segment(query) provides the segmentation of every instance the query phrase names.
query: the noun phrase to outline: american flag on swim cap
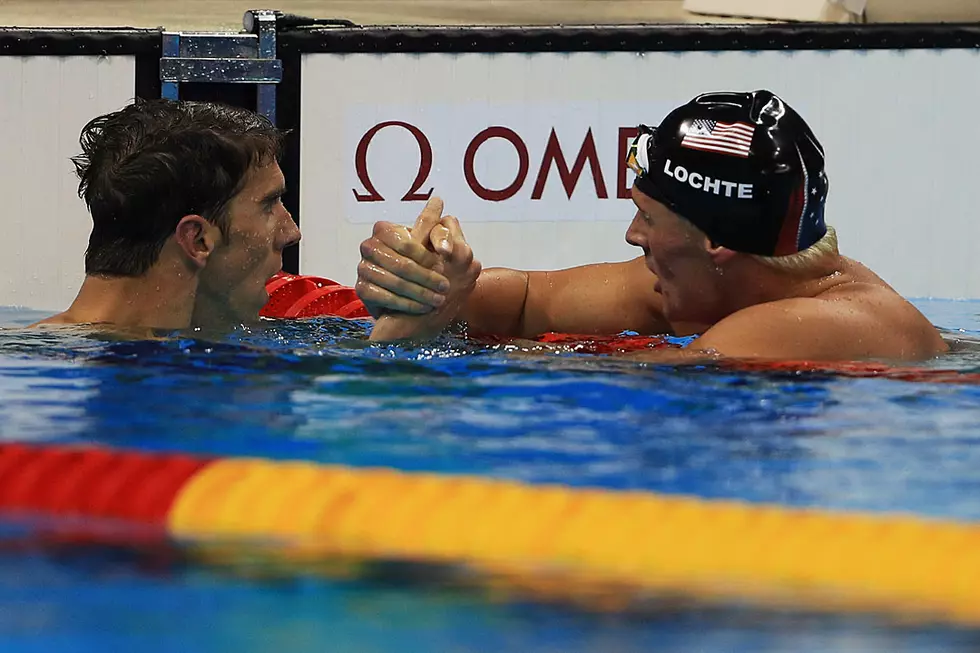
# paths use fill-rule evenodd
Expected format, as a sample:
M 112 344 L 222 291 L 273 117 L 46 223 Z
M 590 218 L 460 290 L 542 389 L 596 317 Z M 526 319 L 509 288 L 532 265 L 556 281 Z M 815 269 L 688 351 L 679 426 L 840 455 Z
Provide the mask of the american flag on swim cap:
M 714 152 L 746 158 L 749 154 L 755 129 L 754 125 L 742 122 L 720 122 L 708 119 L 696 119 L 691 122 L 680 146 L 691 149 Z

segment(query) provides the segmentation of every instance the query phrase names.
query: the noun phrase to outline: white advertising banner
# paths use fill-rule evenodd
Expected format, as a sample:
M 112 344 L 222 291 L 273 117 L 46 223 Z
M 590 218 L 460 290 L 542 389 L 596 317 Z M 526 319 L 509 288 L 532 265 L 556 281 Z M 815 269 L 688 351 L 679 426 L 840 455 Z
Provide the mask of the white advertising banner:
M 980 264 L 971 249 L 979 228 L 973 218 L 974 152 L 980 142 L 980 126 L 971 114 L 980 97 L 980 53 L 968 50 L 479 54 L 307 54 L 303 62 L 301 173 L 301 272 L 354 282 L 359 245 L 378 219 L 410 224 L 431 193 L 444 198 L 447 213 L 457 216 L 483 265 L 547 269 L 632 258 L 640 253 L 623 241 L 634 208 L 627 194 L 633 175 L 624 166 L 626 143 L 639 123 L 656 125 L 669 110 L 706 91 L 770 89 L 780 95 L 805 117 L 826 149 L 830 190 L 827 220 L 839 230 L 842 252 L 866 263 L 908 297 L 980 298 Z
M 0 161 L 0 193 L 5 199 L 3 223 L 5 237 L 0 240 L 0 275 L 6 282 L 0 285 L 0 304 L 50 311 L 64 310 L 71 303 L 84 277 L 84 255 L 92 224 L 85 205 L 77 195 L 78 181 L 70 158 L 80 152 L 79 134 L 86 122 L 99 115 L 122 107 L 134 98 L 135 58 L 130 56 L 30 56 L 26 57 L 0 56 L 0 140 L 5 145 Z

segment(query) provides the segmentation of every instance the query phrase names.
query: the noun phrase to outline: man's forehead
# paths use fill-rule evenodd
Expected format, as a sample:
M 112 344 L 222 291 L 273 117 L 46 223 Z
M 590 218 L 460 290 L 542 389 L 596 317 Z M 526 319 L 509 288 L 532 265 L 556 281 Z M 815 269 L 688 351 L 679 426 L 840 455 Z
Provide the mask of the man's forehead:
M 266 164 L 252 167 L 247 174 L 246 179 L 245 187 L 255 193 L 262 194 L 281 188 L 285 185 L 285 178 L 277 161 L 273 161 Z
M 634 185 L 631 190 L 632 198 L 635 204 L 642 210 L 648 213 L 654 213 L 658 214 L 672 213 L 669 208 L 659 201 L 647 195 L 641 191 Z

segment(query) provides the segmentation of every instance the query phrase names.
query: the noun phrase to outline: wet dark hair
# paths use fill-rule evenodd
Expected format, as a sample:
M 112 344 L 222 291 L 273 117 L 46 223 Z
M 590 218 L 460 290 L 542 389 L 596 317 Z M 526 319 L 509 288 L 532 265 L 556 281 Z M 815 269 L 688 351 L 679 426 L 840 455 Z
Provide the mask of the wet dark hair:
M 242 188 L 250 169 L 281 158 L 284 134 L 263 116 L 244 109 L 214 103 L 162 100 L 139 100 L 120 110 L 94 118 L 83 128 L 80 138 L 82 153 L 72 158 L 79 180 L 78 194 L 87 205 L 94 223 L 85 257 L 86 275 L 141 276 L 157 261 L 163 246 L 184 216 L 197 213 L 216 225 L 227 235 L 226 205 Z

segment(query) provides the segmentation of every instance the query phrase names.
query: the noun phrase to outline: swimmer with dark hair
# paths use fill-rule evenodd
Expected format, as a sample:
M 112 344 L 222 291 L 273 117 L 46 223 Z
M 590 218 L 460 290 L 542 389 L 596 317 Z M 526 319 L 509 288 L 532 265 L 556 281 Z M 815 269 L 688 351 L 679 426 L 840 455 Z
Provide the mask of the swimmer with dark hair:
M 683 350 L 655 350 L 641 353 L 653 360 L 696 360 L 719 358 L 832 361 L 837 360 L 924 360 L 943 353 L 949 349 L 937 330 L 919 311 L 867 267 L 839 254 L 836 232 L 824 222 L 828 186 L 822 147 L 800 114 L 768 90 L 749 93 L 712 93 L 699 96 L 671 112 L 656 129 L 642 126 L 628 153 L 628 165 L 637 173 L 631 195 L 637 209 L 625 240 L 643 250 L 643 256 L 624 263 L 599 264 L 548 272 L 529 272 L 500 268 L 481 270 L 455 218 L 442 216 L 442 201 L 432 199 L 412 229 L 384 222 L 376 223 L 373 235 L 362 243 L 356 290 L 377 320 L 371 338 L 377 340 L 431 337 L 453 320 L 465 321 L 472 332 L 530 339 L 543 333 L 616 334 L 628 329 L 644 334 L 701 335 Z
M 286 183 L 278 163 L 283 147 L 283 134 L 264 116 L 247 110 L 214 103 L 161 100 L 138 101 L 88 122 L 80 136 L 82 152 L 73 159 L 80 182 L 78 190 L 94 221 L 85 257 L 85 278 L 70 308 L 38 324 L 85 324 L 112 331 L 199 328 L 225 330 L 258 320 L 258 314 L 268 300 L 266 281 L 282 269 L 282 250 L 300 240 L 299 228 L 281 202 Z

